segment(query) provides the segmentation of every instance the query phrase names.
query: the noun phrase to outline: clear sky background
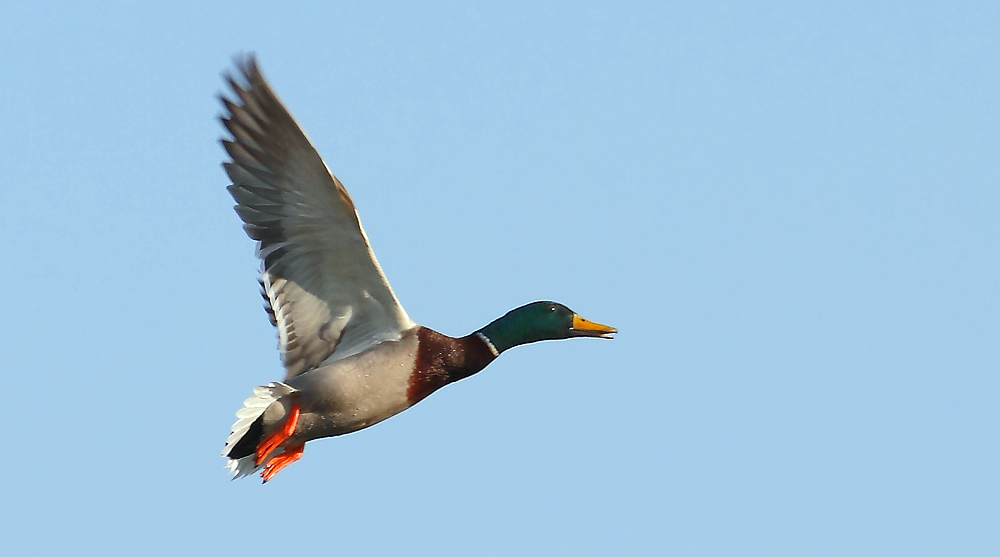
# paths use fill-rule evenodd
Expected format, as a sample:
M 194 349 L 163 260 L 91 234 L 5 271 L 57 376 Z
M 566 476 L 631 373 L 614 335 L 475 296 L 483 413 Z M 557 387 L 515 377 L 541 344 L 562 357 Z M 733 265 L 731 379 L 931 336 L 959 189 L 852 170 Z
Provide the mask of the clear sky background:
M 1000 95 L 1000 5 L 996 2 L 503 2 L 502 6 L 456 2 L 43 3 L 12 1 L 0 4 L 0 220 L 6 276 L 0 323 L 4 457 L 0 461 L 0 530 L 9 555 L 310 555 L 987 555 L 1000 553 Z M 256 51 L 265 74 L 353 196 L 378 257 L 406 310 L 416 321 L 447 334 L 463 335 L 524 302 L 550 298 L 621 331 L 616 341 L 580 340 L 534 344 L 508 352 L 481 374 L 439 391 L 417 407 L 361 433 L 310 443 L 303 458 L 262 487 L 258 478 L 229 482 L 219 455 L 235 412 L 255 385 L 282 378 L 274 332 L 260 307 L 253 250 L 225 192 L 217 95 L 234 53 Z

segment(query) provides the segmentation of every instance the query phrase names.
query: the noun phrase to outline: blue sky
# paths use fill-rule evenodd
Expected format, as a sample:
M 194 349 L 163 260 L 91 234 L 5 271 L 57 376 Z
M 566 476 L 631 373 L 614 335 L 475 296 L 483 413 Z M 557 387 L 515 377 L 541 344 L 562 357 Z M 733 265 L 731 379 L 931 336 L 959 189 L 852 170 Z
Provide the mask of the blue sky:
M 12 554 L 147 555 L 300 552 L 327 554 L 982 555 L 1000 551 L 1000 450 L 995 429 L 1000 415 L 1000 186 L 1000 5 L 992 2 L 682 3 L 354 3 L 13 3 L 0 5 L 1 206 L 7 279 L 0 339 L 5 391 L 0 529 Z M 528 300 L 553 299 L 621 331 L 617 339 L 541 343 L 512 350 L 476 377 L 451 385 L 398 417 L 356 434 L 310 443 L 303 458 L 262 487 L 257 479 L 229 482 L 219 454 L 236 410 L 253 386 L 282 377 L 274 334 L 260 306 L 253 253 L 224 188 L 217 95 L 234 53 L 256 51 L 265 74 L 353 197 L 380 261 L 410 317 L 445 334 L 463 335 Z

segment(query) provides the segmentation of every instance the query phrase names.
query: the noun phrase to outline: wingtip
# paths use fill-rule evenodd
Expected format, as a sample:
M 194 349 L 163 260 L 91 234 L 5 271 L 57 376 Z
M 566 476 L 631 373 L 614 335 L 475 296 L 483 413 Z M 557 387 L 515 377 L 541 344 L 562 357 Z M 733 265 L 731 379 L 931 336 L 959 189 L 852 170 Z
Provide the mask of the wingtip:
M 242 98 L 245 92 L 249 90 L 254 82 L 261 79 L 261 75 L 257 61 L 256 54 L 252 51 L 248 52 L 240 52 L 232 56 L 232 68 L 226 69 L 222 71 L 221 76 L 226 84 L 237 97 Z M 226 104 L 226 97 L 220 92 L 219 96 Z
M 232 63 L 243 75 L 248 76 L 256 71 L 258 67 L 257 60 L 257 55 L 255 51 L 252 50 L 248 51 L 240 51 L 235 53 L 232 57 Z

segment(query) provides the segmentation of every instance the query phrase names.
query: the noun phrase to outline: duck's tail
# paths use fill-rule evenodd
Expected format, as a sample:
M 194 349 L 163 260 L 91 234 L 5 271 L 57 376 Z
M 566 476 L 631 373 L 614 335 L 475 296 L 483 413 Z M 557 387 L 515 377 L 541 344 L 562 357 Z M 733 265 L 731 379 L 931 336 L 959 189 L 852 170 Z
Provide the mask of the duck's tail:
M 265 434 L 264 414 L 270 405 L 297 390 L 281 382 L 272 382 L 267 385 L 254 388 L 253 395 L 245 400 L 241 409 L 236 412 L 236 419 L 221 455 L 228 458 L 226 467 L 233 475 L 233 479 L 251 475 L 262 469 L 265 463 L 255 464 L 255 453 Z

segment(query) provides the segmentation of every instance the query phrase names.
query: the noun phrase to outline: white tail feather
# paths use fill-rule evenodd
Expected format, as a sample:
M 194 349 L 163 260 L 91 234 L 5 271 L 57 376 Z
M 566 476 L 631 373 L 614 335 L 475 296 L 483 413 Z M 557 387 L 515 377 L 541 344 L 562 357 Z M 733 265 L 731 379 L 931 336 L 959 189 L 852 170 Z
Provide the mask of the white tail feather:
M 270 404 L 295 391 L 295 389 L 283 383 L 277 382 L 272 382 L 265 386 L 254 387 L 253 395 L 245 400 L 242 407 L 236 412 L 237 419 L 231 428 L 231 432 L 227 439 L 222 455 L 227 457 L 232 449 L 243 437 L 252 425 L 264 412 Z M 233 479 L 250 475 L 260 470 L 263 466 L 254 466 L 254 454 L 239 458 L 229 458 L 225 466 L 233 476 Z
M 225 466 L 229 472 L 233 475 L 232 479 L 236 479 L 254 474 L 264 467 L 263 465 L 255 467 L 253 463 L 254 459 L 254 455 L 250 455 L 239 459 L 228 459 L 228 460 Z

